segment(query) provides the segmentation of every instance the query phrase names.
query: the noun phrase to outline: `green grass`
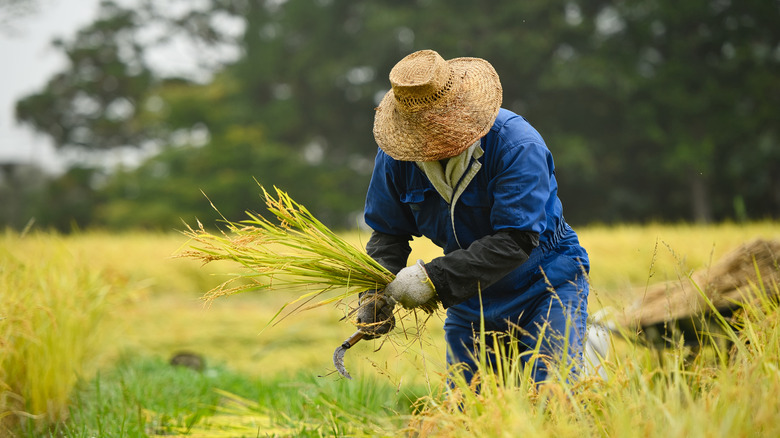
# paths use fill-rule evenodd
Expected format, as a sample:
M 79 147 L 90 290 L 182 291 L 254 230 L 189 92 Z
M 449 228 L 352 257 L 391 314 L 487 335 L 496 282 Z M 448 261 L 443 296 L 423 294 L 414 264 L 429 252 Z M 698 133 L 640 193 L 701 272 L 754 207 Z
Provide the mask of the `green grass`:
M 189 434 L 196 436 L 265 436 L 269 434 L 279 436 L 366 436 L 389 435 L 400 428 L 411 413 L 412 404 L 419 396 L 367 378 L 350 382 L 317 376 L 299 371 L 286 379 L 271 379 L 249 378 L 220 364 L 208 367 L 202 372 L 183 367 L 175 367 L 159 359 L 126 355 L 111 369 L 101 372 L 92 379 L 81 383 L 74 392 L 69 421 L 55 426 L 42 435 L 40 431 L 27 436 L 109 437 L 162 436 Z
M 685 348 L 671 349 L 659 355 L 640 346 L 615 341 L 615 352 L 606 365 L 610 380 L 555 384 L 538 393 L 520 379 L 517 386 L 502 384 L 469 399 L 464 409 L 454 409 L 454 397 L 446 397 L 441 313 L 428 320 L 423 338 L 398 329 L 386 340 L 362 342 L 347 352 L 346 365 L 356 380 L 342 380 L 333 373 L 331 353 L 355 328 L 344 317 L 344 307 L 326 306 L 292 316 L 260 333 L 278 310 L 296 292 L 232 296 L 204 306 L 201 296 L 230 277 L 232 268 L 216 263 L 205 265 L 172 257 L 185 243 L 180 233 L 86 233 L 69 236 L 5 233 L 0 239 L 0 342 L 6 421 L 14 417 L 18 426 L 2 435 L 29 437 L 144 436 L 187 432 L 194 436 L 392 436 L 411 429 L 423 436 L 660 436 L 779 436 L 780 340 L 777 311 L 769 305 L 751 307 L 734 354 L 728 361 L 714 349 L 692 361 Z M 591 311 L 606 305 L 621 307 L 634 300 L 647 284 L 684 277 L 693 269 L 707 266 L 735 246 L 756 237 L 780 238 L 780 223 L 747 224 L 598 227 L 577 229 L 593 261 Z M 209 367 L 202 373 L 168 366 L 167 360 L 175 351 L 193 350 L 205 356 Z M 414 241 L 412 259 L 430 260 L 441 252 L 424 240 Z M 33 405 L 32 380 L 49 390 L 44 404 Z M 362 247 L 368 238 L 364 233 L 345 233 L 344 238 Z M 33 341 L 19 349 L 19 339 Z

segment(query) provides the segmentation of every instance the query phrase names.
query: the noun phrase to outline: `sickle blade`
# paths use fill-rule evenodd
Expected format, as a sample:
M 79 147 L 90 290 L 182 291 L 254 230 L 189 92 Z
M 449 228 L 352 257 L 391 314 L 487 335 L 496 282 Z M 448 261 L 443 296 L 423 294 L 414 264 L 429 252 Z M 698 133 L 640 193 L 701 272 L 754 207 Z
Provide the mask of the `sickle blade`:
M 339 373 L 344 377 L 348 379 L 352 379 L 350 374 L 349 374 L 344 366 L 344 357 L 346 350 L 353 346 L 365 336 L 364 332 L 358 330 L 348 338 L 334 351 L 333 360 L 334 365 Z
M 339 373 L 344 377 L 348 379 L 352 379 L 351 375 L 347 371 L 344 365 L 344 356 L 347 349 L 343 346 L 339 346 L 334 352 L 333 357 L 333 361 L 334 365 Z

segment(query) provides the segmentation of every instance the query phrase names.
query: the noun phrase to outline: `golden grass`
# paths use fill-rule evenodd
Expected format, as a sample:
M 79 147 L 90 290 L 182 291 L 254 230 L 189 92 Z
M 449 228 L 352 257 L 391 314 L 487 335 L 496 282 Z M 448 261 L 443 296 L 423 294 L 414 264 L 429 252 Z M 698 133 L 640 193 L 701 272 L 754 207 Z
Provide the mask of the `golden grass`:
M 215 281 L 208 277 L 213 270 L 191 265 L 170 263 L 170 256 L 181 243 L 181 234 L 126 233 L 121 236 L 100 232 L 94 232 L 65 236 L 53 233 L 34 232 L 23 235 L 7 231 L 0 235 L 0 420 L 0 436 L 21 418 L 30 418 L 39 426 L 67 418 L 70 393 L 78 380 L 90 378 L 94 370 L 110 365 L 122 350 L 140 344 L 147 348 L 159 334 L 142 330 L 134 337 L 124 338 L 124 334 L 147 325 L 142 309 L 158 297 L 178 297 L 174 310 L 193 291 L 213 287 Z M 171 307 L 163 311 L 171 314 Z
M 341 307 L 328 306 L 293 316 L 261 333 L 278 309 L 295 297 L 295 293 L 246 294 L 212 302 L 210 306 L 204 306 L 200 299 L 201 295 L 229 278 L 233 270 L 228 266 L 215 263 L 204 266 L 194 260 L 171 257 L 184 245 L 184 238 L 178 233 L 162 234 L 128 233 L 116 235 L 105 233 L 88 233 L 66 239 L 68 245 L 94 255 L 88 263 L 113 271 L 115 276 L 127 279 L 129 285 L 140 290 L 135 303 L 128 308 L 121 324 L 126 334 L 116 346 L 167 357 L 178 349 L 192 349 L 203 354 L 212 362 L 219 362 L 251 375 L 269 375 L 294 373 L 291 363 L 318 375 L 333 371 L 330 359 L 333 349 L 354 330 Z M 639 297 L 635 290 L 644 285 L 675 278 L 685 270 L 704 266 L 738 244 L 756 237 L 780 238 L 780 223 L 762 222 L 750 224 L 725 224 L 708 226 L 666 225 L 576 228 L 591 257 L 591 312 L 607 305 L 622 307 Z M 348 352 L 346 359 L 347 366 L 353 374 L 377 373 L 377 368 L 383 369 L 381 375 L 394 381 L 416 380 L 427 369 L 436 380 L 436 373 L 443 370 L 444 343 L 442 337 L 443 314 L 439 312 L 427 322 L 427 338 L 418 341 L 399 332 L 394 342 L 371 341 L 359 343 Z M 414 239 L 410 260 L 422 259 L 426 261 L 441 255 L 441 250 L 425 239 Z M 362 248 L 370 235 L 366 232 L 350 231 L 339 234 L 351 244 Z M 407 346 L 426 356 L 424 361 L 402 353 Z
M 304 370 L 318 376 L 332 373 L 331 352 L 354 328 L 339 306 L 326 306 L 289 318 L 259 334 L 280 306 L 296 296 L 294 291 L 275 294 L 247 294 L 213 302 L 209 308 L 200 301 L 202 294 L 228 279 L 232 269 L 216 264 L 201 266 L 197 261 L 171 257 L 186 243 L 180 232 L 164 233 L 122 233 L 91 232 L 65 236 L 44 233 L 21 236 L 10 232 L 0 237 L 0 321 L 0 348 L 3 352 L 3 376 L 6 411 L 32 402 L 33 384 L 11 384 L 9 379 L 55 363 L 66 377 L 37 379 L 52 394 L 65 394 L 72 379 L 87 375 L 97 366 L 106 366 L 124 350 L 166 357 L 183 348 L 203 354 L 209 363 L 218 362 L 249 375 L 279 378 Z M 710 433 L 718 425 L 707 423 L 706 416 L 734 417 L 736 422 L 753 412 L 769 432 L 778 422 L 778 405 L 761 402 L 771 399 L 769 392 L 780 390 L 776 351 L 767 347 L 751 356 L 742 354 L 742 367 L 719 373 L 717 384 L 708 379 L 710 367 L 692 376 L 712 389 L 687 409 L 669 396 L 690 397 L 678 386 L 668 390 L 656 383 L 686 377 L 683 371 L 668 371 L 643 349 L 625 346 L 610 370 L 614 383 L 605 388 L 594 381 L 584 400 L 602 409 L 602 416 L 589 419 L 587 434 L 599 435 L 598 430 L 609 431 L 611 436 L 662 435 L 663 430 L 672 430 L 671 436 L 681 436 L 699 423 L 702 430 Z M 621 306 L 634 300 L 636 287 L 676 278 L 709 264 L 734 247 L 755 237 L 780 238 L 780 222 L 702 226 L 666 225 L 576 228 L 592 261 L 592 311 L 605 304 Z M 428 334 L 420 339 L 396 329 L 389 341 L 362 342 L 348 351 L 345 363 L 354 376 L 373 376 L 400 386 L 423 382 L 434 392 L 441 387 L 445 364 L 441 311 L 426 323 Z M 539 418 L 540 405 L 524 401 L 527 394 L 505 393 L 484 406 L 484 416 L 469 420 L 471 426 L 490 435 L 488 427 L 511 417 L 509 430 L 550 435 L 549 425 Z M 35 344 L 50 351 L 32 357 L 30 347 L 15 349 L 13 332 L 49 340 Z M 412 259 L 430 260 L 442 252 L 424 239 L 414 241 Z M 777 333 L 753 324 L 756 345 L 778 345 Z M 568 414 L 555 421 L 563 437 L 576 430 L 583 418 Z M 63 415 L 62 405 L 47 401 L 45 410 L 27 405 L 26 411 L 56 418 Z M 362 248 L 369 236 L 365 232 L 338 233 L 346 240 Z M 678 410 L 692 417 L 689 423 L 662 417 Z M 463 422 L 463 418 L 440 418 L 442 427 Z M 754 399 L 739 398 L 743 391 L 752 391 Z M 50 314 L 62 319 L 58 325 L 38 322 L 53 321 Z M 45 395 L 46 400 L 63 400 L 65 396 Z M 746 406 L 729 408 L 729 399 Z M 99 329 L 87 329 L 91 317 Z M 760 353 L 772 360 L 756 361 Z M 30 329 L 39 328 L 42 332 L 33 335 Z M 122 336 L 98 336 L 122 332 Z M 676 360 L 673 351 L 667 361 Z M 650 409 L 652 417 L 642 417 Z M 86 319 L 75 318 L 83 312 Z
M 743 243 L 757 238 L 780 239 L 780 222 L 765 221 L 745 224 L 730 223 L 706 225 L 683 224 L 669 225 L 664 224 L 599 226 L 576 228 L 582 244 L 588 251 L 591 261 L 591 289 L 606 294 L 609 299 L 622 300 L 624 292 L 647 284 L 679 279 L 681 275 L 709 265 L 729 251 Z
M 681 348 L 664 352 L 662 361 L 654 352 L 626 343 L 607 365 L 609 380 L 586 378 L 576 382 L 546 386 L 538 390 L 526 384 L 507 385 L 508 378 L 491 377 L 478 395 L 460 386 L 460 396 L 440 397 L 445 388 L 442 344 L 439 331 L 419 342 L 409 342 L 398 335 L 378 353 L 367 349 L 350 352 L 352 359 L 365 359 L 373 368 L 361 367 L 359 372 L 372 373 L 400 385 L 404 385 L 403 372 L 414 376 L 427 376 L 431 397 L 422 401 L 426 407 L 410 420 L 408 431 L 415 436 L 510 436 L 523 435 L 559 437 L 576 436 L 728 436 L 769 432 L 771 436 L 778 430 L 777 399 L 772 395 L 779 390 L 777 310 L 768 305 L 747 309 L 754 314 L 746 323 L 754 351 L 740 351 L 733 363 L 699 360 L 691 366 L 687 350 Z M 745 225 L 726 224 L 706 227 L 684 226 L 617 227 L 612 232 L 602 227 L 577 230 L 590 251 L 594 267 L 594 294 L 608 296 L 612 304 L 620 306 L 633 300 L 632 292 L 648 284 L 687 276 L 694 269 L 708 265 L 735 246 L 757 237 L 780 238 L 780 227 L 772 223 Z M 413 258 L 428 260 L 441 254 L 439 250 L 421 240 L 415 242 Z M 409 358 L 396 353 L 410 347 L 424 361 L 389 369 L 388 364 Z M 509 360 L 504 367 L 515 373 L 522 371 Z M 744 388 L 748 385 L 764 385 L 754 394 Z M 428 324 L 440 328 L 441 319 L 434 319 Z M 348 238 L 362 241 L 366 236 L 352 234 Z M 602 304 L 596 299 L 591 307 L 597 309 Z M 732 399 L 741 405 L 731 406 Z M 775 402 L 765 402 L 770 396 Z
M 686 348 L 674 348 L 658 354 L 635 345 L 629 347 L 629 351 L 606 362 L 607 380 L 593 377 L 570 381 L 560 381 L 538 387 L 531 386 L 516 366 L 518 357 L 500 354 L 506 374 L 494 373 L 490 367 L 480 366 L 481 390 L 477 393 L 463 381 L 457 381 L 452 392 L 446 398 L 430 397 L 422 400 L 423 408 L 409 423 L 408 431 L 412 437 L 464 437 L 477 436 L 494 437 L 528 435 L 536 437 L 580 437 L 601 436 L 686 437 L 780 436 L 780 399 L 776 395 L 780 389 L 780 313 L 776 299 L 780 294 L 776 283 L 773 290 L 753 290 L 764 299 L 745 307 L 741 315 L 739 333 L 724 325 L 727 336 L 735 342 L 732 348 L 715 347 L 715 357 L 703 355 L 692 358 Z
M 77 379 L 90 373 L 95 365 L 93 359 L 101 350 L 103 336 L 107 334 L 102 323 L 112 300 L 111 294 L 118 293 L 101 273 L 83 262 L 81 253 L 68 248 L 65 242 L 54 236 L 35 234 L 21 237 L 6 232 L 0 245 L 0 288 L 2 299 L 0 303 L 0 410 L 0 417 L 6 417 L 6 424 L 12 424 L 21 416 L 37 418 L 45 422 L 60 421 L 67 417 L 68 399 Z

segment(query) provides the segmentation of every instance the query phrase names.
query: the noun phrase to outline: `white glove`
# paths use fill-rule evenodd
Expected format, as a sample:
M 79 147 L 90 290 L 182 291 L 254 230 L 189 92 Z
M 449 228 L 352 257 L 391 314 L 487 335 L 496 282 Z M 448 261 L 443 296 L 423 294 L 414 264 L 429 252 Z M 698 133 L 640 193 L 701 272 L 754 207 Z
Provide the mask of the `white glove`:
M 402 269 L 390 283 L 385 287 L 385 294 L 398 302 L 405 308 L 412 308 L 420 306 L 434 297 L 436 293 L 434 285 L 428 276 L 423 264 L 422 260 L 418 260 L 416 264 Z

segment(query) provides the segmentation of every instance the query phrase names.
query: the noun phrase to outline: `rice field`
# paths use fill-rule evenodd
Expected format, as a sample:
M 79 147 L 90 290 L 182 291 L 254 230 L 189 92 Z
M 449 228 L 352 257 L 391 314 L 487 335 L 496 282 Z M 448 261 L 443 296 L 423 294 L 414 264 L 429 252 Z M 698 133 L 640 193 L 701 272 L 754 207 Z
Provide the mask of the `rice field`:
M 66 236 L 34 231 L 24 235 L 7 231 L 0 236 L 0 436 L 396 436 L 408 433 L 413 436 L 666 436 L 780 436 L 780 332 L 777 309 L 770 304 L 747 309 L 735 352 L 728 358 L 718 351 L 691 358 L 682 346 L 659 354 L 636 345 L 616 341 L 606 366 L 607 381 L 592 378 L 538 389 L 528 386 L 508 353 L 504 376 L 486 373 L 479 395 L 460 385 L 447 395 L 441 312 L 429 317 L 421 334 L 402 326 L 386 339 L 359 343 L 347 352 L 346 365 L 356 380 L 343 380 L 333 371 L 331 353 L 355 329 L 345 317 L 348 303 L 330 305 L 294 314 L 266 327 L 282 305 L 295 297 L 296 291 L 255 291 L 213 300 L 207 307 L 201 297 L 236 272 L 237 266 L 175 258 L 188 241 L 182 233 L 123 233 L 88 232 Z M 761 222 L 748 224 L 594 226 L 576 229 L 591 256 L 591 312 L 606 306 L 621 308 L 637 298 L 636 291 L 658 282 L 685 278 L 694 270 L 707 266 L 736 246 L 754 238 L 780 239 L 780 222 Z M 194 352 L 206 360 L 202 371 L 169 365 L 169 358 L 181 351 Z M 441 252 L 422 239 L 413 243 L 412 259 L 430 260 Z M 352 231 L 341 236 L 362 247 L 369 235 Z

